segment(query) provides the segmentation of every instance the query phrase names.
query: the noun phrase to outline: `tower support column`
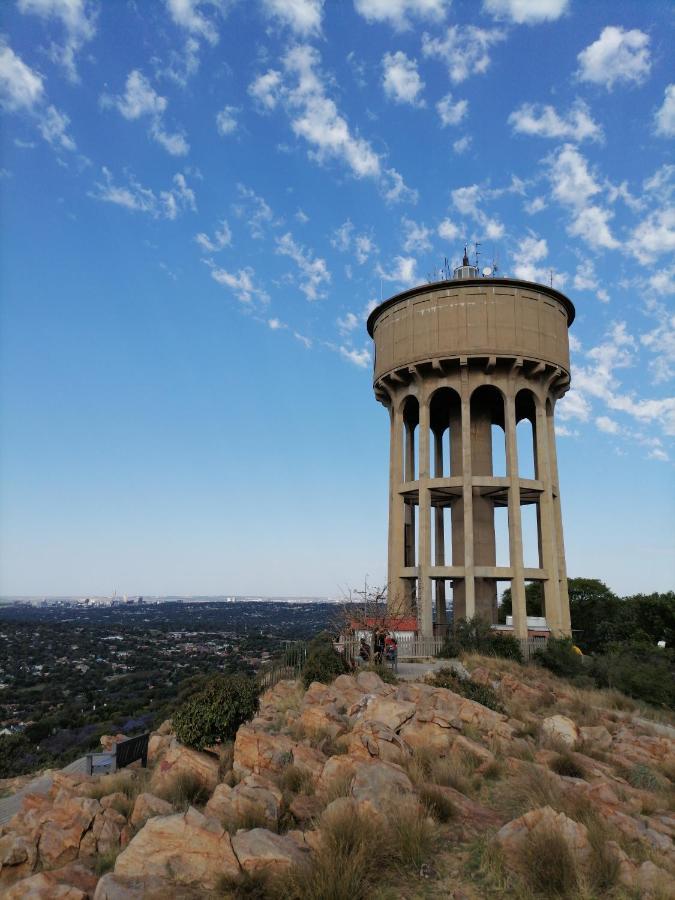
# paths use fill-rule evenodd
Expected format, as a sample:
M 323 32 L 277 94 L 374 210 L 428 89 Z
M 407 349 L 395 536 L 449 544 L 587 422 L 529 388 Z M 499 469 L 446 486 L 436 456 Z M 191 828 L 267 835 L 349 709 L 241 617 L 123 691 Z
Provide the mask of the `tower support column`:
M 390 473 L 388 552 L 388 609 L 391 614 L 402 614 L 409 613 L 410 609 L 406 607 L 407 597 L 401 577 L 401 571 L 404 565 L 405 549 L 405 519 L 404 500 L 400 490 L 403 479 L 403 415 L 395 396 L 390 407 Z
M 520 501 L 520 485 L 517 448 L 517 427 L 515 405 L 515 397 L 513 387 L 509 386 L 505 406 L 506 455 L 508 486 L 508 522 L 510 566 L 513 573 L 511 585 L 512 610 L 514 635 L 521 640 L 527 637 L 526 599 L 524 577 L 523 546 Z
M 552 486 L 547 422 L 544 404 L 537 397 L 536 404 L 536 426 L 535 430 L 536 448 L 536 461 L 537 477 L 544 483 L 539 502 L 539 534 L 541 553 L 541 564 L 547 576 L 544 582 L 544 602 L 547 624 L 554 635 L 561 635 L 562 629 L 558 572 L 558 548 L 554 518 Z
M 558 563 L 558 594 L 560 610 L 560 625 L 562 633 L 566 635 L 571 635 L 571 624 L 569 598 L 565 554 L 557 459 L 554 425 L 554 411 L 553 402 L 548 402 L 546 410 L 546 416 L 550 469 L 549 474 L 552 491 L 553 516 L 556 535 L 556 540 Z
M 470 389 L 468 375 L 468 366 L 464 365 L 461 369 L 460 398 L 461 402 L 462 466 L 462 477 L 463 481 L 462 494 L 463 518 L 463 562 L 465 573 L 463 588 L 464 608 L 459 617 L 469 619 L 474 617 L 476 611 L 475 594 L 474 547 L 472 464 L 470 406 Z
M 431 565 L 431 518 L 429 472 L 430 446 L 430 415 L 428 399 L 424 396 L 419 405 L 419 451 L 418 466 L 419 520 L 418 528 L 419 540 L 418 583 L 418 619 L 422 637 L 433 637 L 433 624 L 430 569 Z

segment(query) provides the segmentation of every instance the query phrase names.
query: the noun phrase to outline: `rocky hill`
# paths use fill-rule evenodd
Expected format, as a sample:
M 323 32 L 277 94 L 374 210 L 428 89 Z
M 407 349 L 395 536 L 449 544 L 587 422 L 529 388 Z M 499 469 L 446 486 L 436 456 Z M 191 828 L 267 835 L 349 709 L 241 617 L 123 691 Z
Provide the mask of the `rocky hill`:
M 115 775 L 93 778 L 55 773 L 48 795 L 28 795 L 0 836 L 0 897 L 123 900 L 140 898 L 245 897 L 271 898 L 454 897 L 675 897 L 673 782 L 675 775 L 675 731 L 667 723 L 651 720 L 623 695 L 578 689 L 540 669 L 474 656 L 418 682 L 386 683 L 373 671 L 341 676 L 329 685 L 282 682 L 262 696 L 257 718 L 239 728 L 235 742 L 201 752 L 179 745 L 167 721 L 150 739 L 148 770 L 130 768 Z

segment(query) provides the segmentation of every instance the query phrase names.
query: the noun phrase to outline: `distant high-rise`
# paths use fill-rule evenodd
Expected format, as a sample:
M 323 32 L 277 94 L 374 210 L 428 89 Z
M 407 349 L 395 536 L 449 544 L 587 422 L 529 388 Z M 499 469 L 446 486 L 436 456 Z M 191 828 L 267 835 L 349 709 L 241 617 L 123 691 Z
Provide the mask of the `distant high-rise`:
M 388 563 L 388 600 L 391 613 L 417 612 L 420 634 L 432 635 L 434 605 L 438 626 L 447 624 L 451 588 L 454 620 L 479 615 L 493 623 L 497 621 L 497 582 L 511 583 L 514 633 L 521 638 L 527 637 L 525 582 L 543 584 L 544 614 L 552 634 L 570 635 L 570 619 L 554 431 L 554 406 L 570 385 L 568 328 L 576 315 L 572 301 L 552 287 L 513 279 L 481 276 L 477 267 L 470 264 L 465 251 L 463 264 L 454 270 L 453 278 L 412 288 L 383 301 L 368 317 L 367 329 L 375 344 L 374 387 L 376 398 L 389 409 L 391 422 Z M 536 559 L 524 566 L 522 509 L 533 504 L 536 510 Z M 508 565 L 496 566 L 495 511 L 503 507 L 508 510 Z M 522 421 L 531 423 L 532 471 L 524 472 L 516 430 Z M 495 463 L 505 458 L 504 472 L 495 472 Z

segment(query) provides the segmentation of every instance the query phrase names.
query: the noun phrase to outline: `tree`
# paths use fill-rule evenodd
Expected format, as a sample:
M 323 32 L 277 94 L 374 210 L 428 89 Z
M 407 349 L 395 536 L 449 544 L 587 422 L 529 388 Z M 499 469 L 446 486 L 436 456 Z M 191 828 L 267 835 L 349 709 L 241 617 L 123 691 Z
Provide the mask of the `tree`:
M 544 616 L 544 604 L 542 582 L 531 582 L 525 586 L 526 604 L 526 616 Z M 507 588 L 503 593 L 498 612 L 498 621 L 503 625 L 506 620 L 506 616 L 512 615 L 512 597 L 511 588 Z
M 574 578 L 568 580 L 568 587 L 570 603 L 571 624 L 575 642 L 584 652 L 600 652 L 613 638 L 613 629 L 619 617 L 621 600 L 599 579 Z

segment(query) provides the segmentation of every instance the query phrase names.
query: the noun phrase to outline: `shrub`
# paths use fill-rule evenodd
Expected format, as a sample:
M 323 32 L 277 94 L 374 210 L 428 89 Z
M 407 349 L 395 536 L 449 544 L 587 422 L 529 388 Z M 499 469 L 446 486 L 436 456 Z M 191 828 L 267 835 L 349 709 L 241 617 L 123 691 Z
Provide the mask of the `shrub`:
M 490 623 L 478 616 L 468 619 L 461 619 L 458 624 L 454 638 L 448 638 L 448 655 L 457 656 L 459 651 L 478 652 L 486 655 L 510 659 L 522 663 L 523 659 L 519 641 L 512 635 L 501 633 L 493 630 Z M 445 659 L 445 644 L 441 652 Z
M 637 764 L 630 769 L 624 776 L 630 785 L 638 789 L 657 792 L 664 790 L 664 782 L 649 766 L 642 764 Z
M 445 640 L 441 648 L 436 655 L 437 658 L 446 659 L 455 659 L 460 657 L 463 652 L 463 648 L 457 639 L 453 635 L 448 635 Z
M 497 657 L 509 659 L 522 663 L 523 659 L 521 648 L 518 639 L 512 635 L 492 631 L 487 637 L 481 650 L 483 653 Z
M 396 675 L 388 665 L 378 664 L 372 664 L 361 670 L 364 671 L 371 671 L 378 675 L 383 682 L 390 684 L 397 685 L 399 681 Z
M 630 696 L 654 705 L 675 709 L 675 655 L 671 649 L 654 647 L 645 643 L 630 642 L 623 644 L 612 644 L 605 655 L 594 657 L 591 668 L 592 673 L 600 686 L 614 688 Z
M 308 688 L 313 681 L 328 684 L 341 674 L 348 672 L 348 667 L 344 656 L 335 650 L 330 635 L 323 633 L 312 640 L 309 644 L 307 658 L 303 667 L 301 675 L 304 687 Z
M 571 638 L 556 638 L 550 637 L 545 649 L 537 651 L 534 655 L 536 661 L 556 675 L 567 678 L 573 678 L 581 674 L 583 669 L 583 659 L 574 648 L 574 644 Z
M 311 774 L 306 770 L 301 769 L 293 765 L 288 765 L 284 769 L 282 774 L 279 779 L 279 787 L 284 791 L 288 791 L 295 794 L 307 794 L 309 795 L 314 793 L 314 783 Z
M 451 669 L 442 668 L 435 672 L 430 680 L 434 686 L 446 688 L 462 696 L 497 712 L 504 713 L 505 710 L 494 690 L 488 685 L 477 684 L 471 681 L 460 680 Z
M 254 680 L 244 675 L 227 675 L 213 678 L 204 689 L 186 702 L 173 717 L 173 725 L 178 740 L 182 743 L 200 750 L 221 741 L 233 740 L 239 726 L 253 717 L 258 709 L 258 688 Z

